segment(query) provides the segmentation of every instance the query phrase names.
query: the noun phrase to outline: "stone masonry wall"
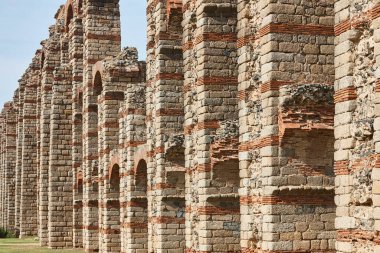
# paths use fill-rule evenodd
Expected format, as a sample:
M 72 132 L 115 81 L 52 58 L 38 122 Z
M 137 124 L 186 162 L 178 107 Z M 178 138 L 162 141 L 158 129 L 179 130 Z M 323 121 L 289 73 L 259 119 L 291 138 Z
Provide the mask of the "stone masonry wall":
M 41 246 L 53 248 L 82 248 L 87 252 L 161 253 L 220 253 L 224 252 L 261 253 L 320 253 L 379 252 L 379 247 L 380 145 L 380 73 L 378 69 L 380 1 L 374 0 L 291 0 L 283 1 L 261 0 L 147 0 L 147 62 L 138 61 L 137 49 L 129 47 L 121 49 L 119 0 L 68 0 L 55 14 L 56 23 L 49 27 L 49 37 L 44 40 L 21 79 L 12 101 L 6 103 L 0 114 L 0 227 L 21 236 L 38 236 Z
M 335 124 L 335 160 L 337 217 L 335 224 L 338 231 L 337 240 L 337 252 L 377 252 L 379 247 L 376 241 L 378 226 L 379 187 L 378 180 L 379 156 L 378 133 L 379 129 L 378 84 L 378 45 L 379 40 L 377 36 L 380 13 L 378 1 L 338 1 L 335 6 L 335 21 L 336 25 L 335 38 L 335 65 L 336 69 L 335 86 L 335 101 L 336 105 Z

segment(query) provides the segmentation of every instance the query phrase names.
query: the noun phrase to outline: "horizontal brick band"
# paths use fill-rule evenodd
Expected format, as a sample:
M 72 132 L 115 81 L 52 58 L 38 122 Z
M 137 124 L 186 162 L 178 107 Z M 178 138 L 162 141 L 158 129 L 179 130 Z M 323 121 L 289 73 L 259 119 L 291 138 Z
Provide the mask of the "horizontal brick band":
M 152 217 L 149 221 L 154 224 L 185 224 L 185 218 L 170 217 L 166 216 L 162 216 L 158 217 Z
M 121 202 L 120 205 L 122 208 L 137 207 L 147 209 L 147 199 L 145 198 L 141 198 L 143 199 L 139 199 L 139 201 L 133 201 Z
M 348 175 L 352 172 L 350 171 L 360 170 L 364 168 L 380 168 L 380 154 L 375 154 L 364 157 L 350 161 L 346 160 L 340 161 L 336 161 L 334 164 L 334 171 L 336 175 Z
M 86 202 L 83 202 L 83 207 L 98 207 L 98 200 L 90 200 Z
M 206 207 L 202 207 L 198 208 L 197 213 L 201 215 L 221 215 L 236 214 L 240 214 L 240 208 L 238 207 L 233 206 L 228 208 L 227 207 L 223 207 L 209 206 L 204 206 Z
M 85 38 L 87 39 L 98 40 L 104 40 L 115 41 L 119 41 L 121 40 L 121 36 L 119 35 L 109 35 L 99 34 L 95 34 L 87 33 L 89 34 L 85 34 Z
M 152 190 L 158 190 L 167 189 L 176 188 L 176 185 L 169 184 L 165 183 L 158 183 L 154 185 Z
M 142 229 L 144 228 L 148 228 L 148 223 L 146 222 L 125 222 L 127 223 L 123 223 L 122 227 L 124 228 L 128 228 L 133 229 L 138 228 Z
M 380 16 L 380 4 L 376 4 L 373 8 L 354 17 L 350 19 L 345 20 L 335 26 L 335 36 L 338 36 L 352 29 L 355 29 L 359 27 L 364 25 L 368 25 L 369 27 L 369 23 Z
M 79 224 L 75 224 L 77 225 L 74 225 L 74 229 L 76 230 L 80 230 L 84 229 L 84 226 Z
M 305 24 L 307 25 L 301 24 L 279 23 L 272 23 L 265 26 L 258 31 L 258 34 L 248 35 L 237 39 L 237 48 L 240 48 L 244 46 L 248 45 L 261 37 L 271 33 L 297 34 L 298 35 L 317 35 L 334 36 L 334 26 L 323 25 Z
M 287 34 L 308 35 L 319 35 L 334 36 L 334 28 L 333 26 L 323 25 L 305 24 L 307 25 L 302 24 L 280 23 L 272 23 L 265 26 L 259 30 L 259 33 L 260 37 L 264 36 L 271 33 L 283 33 Z
M 98 102 L 99 104 L 104 102 L 107 101 L 115 101 L 113 100 L 119 101 L 123 101 L 124 99 L 124 92 L 120 91 L 114 91 L 112 92 L 105 92 L 105 94 L 98 99 Z
M 191 125 L 187 126 L 184 127 L 184 131 L 185 135 L 189 135 L 190 134 L 194 131 L 197 131 L 207 129 L 218 129 L 220 126 L 219 121 L 207 121 L 203 122 L 199 122 L 195 125 Z
M 30 115 L 26 115 L 22 118 L 25 120 L 36 120 L 37 118 L 37 116 Z
M 353 86 L 349 86 L 349 87 L 336 91 L 334 97 L 334 101 L 335 103 L 339 103 L 347 101 L 354 100 L 357 98 L 356 87 Z
M 334 205 L 334 197 L 333 192 L 332 194 L 322 195 L 304 195 L 300 194 L 296 195 L 269 196 L 240 196 L 240 205 L 254 205 L 258 204 L 267 205 Z
M 99 229 L 99 227 L 97 226 L 83 226 L 84 231 L 85 230 L 94 231 L 98 231 Z
M 138 146 L 146 144 L 146 141 L 126 141 L 125 143 L 124 141 L 123 148 L 139 147 Z
M 33 99 L 31 99 L 27 100 L 29 99 L 25 99 L 24 102 L 25 105 L 27 103 L 34 104 L 38 101 L 37 100 Z
M 161 108 L 156 111 L 156 115 L 157 117 L 164 116 L 182 116 L 184 115 L 184 111 L 183 109 L 171 108 Z
M 105 128 L 117 129 L 119 128 L 119 124 L 118 120 L 111 120 L 106 122 L 105 122 L 98 127 L 98 132 Z
M 158 74 L 157 74 L 155 78 L 156 78 L 156 81 L 161 80 L 184 80 L 184 76 L 183 73 L 160 73 Z
M 234 77 L 230 77 L 226 76 L 227 77 L 219 76 L 203 76 L 205 77 L 200 77 L 195 84 L 189 84 L 184 86 L 184 92 L 188 92 L 194 89 L 195 87 L 200 86 L 215 85 L 219 86 L 230 85 L 237 86 L 238 84 L 238 78 L 233 76 Z
M 168 32 L 160 32 L 157 36 L 156 34 L 155 40 L 158 41 L 163 40 L 167 40 L 182 41 L 182 36 L 177 34 L 172 34 Z
M 108 201 L 99 203 L 99 207 L 102 208 L 113 208 L 120 209 L 120 204 L 119 200 L 106 200 Z
M 375 244 L 380 245 L 380 235 L 378 231 L 374 231 L 354 230 L 338 230 L 337 235 L 337 241 L 344 242 L 348 242 L 365 241 L 369 241 L 374 243 Z
M 124 118 L 129 115 L 137 115 L 144 116 L 146 115 L 146 111 L 144 109 L 134 108 L 129 108 L 126 110 L 124 110 L 119 113 L 119 117 L 122 118 Z
M 165 151 L 165 147 L 163 146 L 159 146 L 161 147 L 157 147 L 153 150 L 147 152 L 147 156 L 149 157 L 153 157 L 158 154 L 163 154 Z
M 242 152 L 269 146 L 278 146 L 279 144 L 279 136 L 267 136 L 269 137 L 264 137 L 253 141 L 242 143 L 241 144 L 239 147 L 239 151 Z
M 194 43 L 194 45 L 196 45 L 203 42 L 236 42 L 237 38 L 237 34 L 235 33 L 203 33 L 195 38 Z
M 99 229 L 99 233 L 104 234 L 112 235 L 112 234 L 116 235 L 114 234 L 120 234 L 121 232 L 121 230 L 119 229 L 113 229 L 109 228 L 107 229 Z
M 299 195 L 291 196 L 293 195 L 277 196 L 268 196 L 262 197 L 262 204 L 265 205 L 322 205 L 320 206 L 327 205 L 335 205 L 334 199 L 334 195 L 333 193 L 329 195 Z
M 277 91 L 281 88 L 280 87 L 293 84 L 295 82 L 290 81 L 280 80 L 272 80 L 262 84 L 261 85 L 260 87 L 261 93 L 264 93 L 268 91 Z
M 248 45 L 256 40 L 256 35 L 248 35 L 237 39 L 237 48 L 240 48 L 244 46 Z
M 95 137 L 99 136 L 98 135 L 98 131 L 90 131 L 92 132 L 88 132 L 83 135 L 82 139 L 90 138 Z

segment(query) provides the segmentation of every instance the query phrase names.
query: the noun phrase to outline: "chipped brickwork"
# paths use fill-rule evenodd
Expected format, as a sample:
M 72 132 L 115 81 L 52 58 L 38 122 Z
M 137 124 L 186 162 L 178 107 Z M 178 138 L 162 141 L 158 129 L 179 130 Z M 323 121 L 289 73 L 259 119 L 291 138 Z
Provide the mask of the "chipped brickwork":
M 377 49 L 379 41 L 375 34 L 379 29 L 379 3 L 375 1 L 339 1 L 335 7 L 335 18 L 336 22 L 335 31 L 335 54 L 336 70 L 335 93 L 336 110 L 335 115 L 335 160 L 337 217 L 335 222 L 338 235 L 337 240 L 337 252 L 377 252 L 380 248 L 375 235 L 379 229 L 378 225 L 379 195 L 378 170 L 380 165 L 378 154 L 380 150 L 378 145 L 379 117 L 378 68 L 378 54 Z
M 380 85 L 378 69 L 378 28 L 380 7 L 376 0 L 277 1 L 255 0 L 147 0 L 147 62 L 138 61 L 136 48 L 121 48 L 119 0 L 68 0 L 55 14 L 56 23 L 49 28 L 49 37 L 43 41 L 32 62 L 20 80 L 12 101 L 5 104 L 0 116 L 0 226 L 22 236 L 39 236 L 41 246 L 53 248 L 84 248 L 86 252 L 171 253 L 175 252 L 202 253 L 240 252 L 244 253 L 375 252 L 379 250 L 379 232 L 380 156 Z

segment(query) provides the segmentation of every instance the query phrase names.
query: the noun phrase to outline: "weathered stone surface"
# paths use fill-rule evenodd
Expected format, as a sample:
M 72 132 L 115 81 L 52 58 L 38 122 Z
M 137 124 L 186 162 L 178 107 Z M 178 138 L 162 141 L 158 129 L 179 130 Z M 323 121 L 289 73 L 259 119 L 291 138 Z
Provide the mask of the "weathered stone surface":
M 121 48 L 119 0 L 70 0 L 56 13 L 56 23 L 49 28 L 49 38 L 43 41 L 32 62 L 21 79 L 13 100 L 5 104 L 0 116 L 0 226 L 23 236 L 38 235 L 41 245 L 53 248 L 82 247 L 88 252 L 128 252 L 132 253 L 161 252 L 214 253 L 229 252 L 297 252 L 377 252 L 379 239 L 380 176 L 379 77 L 379 6 L 376 0 L 301 1 L 231 0 L 147 0 L 147 62 L 139 62 L 136 48 Z

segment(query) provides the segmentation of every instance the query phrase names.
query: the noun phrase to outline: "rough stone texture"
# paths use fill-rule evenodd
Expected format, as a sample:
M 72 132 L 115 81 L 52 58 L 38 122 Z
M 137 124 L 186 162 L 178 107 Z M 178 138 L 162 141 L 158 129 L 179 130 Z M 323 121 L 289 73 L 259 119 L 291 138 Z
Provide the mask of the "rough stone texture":
M 335 100 L 336 104 L 335 123 L 335 160 L 337 216 L 334 227 L 338 230 L 337 241 L 337 252 L 376 252 L 380 250 L 378 243 L 379 217 L 378 213 L 379 201 L 379 181 L 378 170 L 380 166 L 379 147 L 379 95 L 378 49 L 379 41 L 377 34 L 379 30 L 380 10 L 378 1 L 339 1 L 335 7 L 336 32 L 335 43 L 336 74 L 335 87 Z
M 0 226 L 23 236 L 38 235 L 41 245 L 53 248 L 77 247 L 90 252 L 172 253 L 240 252 L 244 253 L 379 252 L 380 208 L 380 73 L 377 67 L 379 48 L 380 3 L 375 0 L 289 0 L 285 1 L 249 0 L 147 0 L 147 62 L 139 62 L 136 48 L 121 49 L 119 0 L 69 0 L 55 15 L 56 23 L 49 28 L 49 38 L 43 41 L 32 62 L 21 79 L 12 101 L 5 104 L 0 116 Z

